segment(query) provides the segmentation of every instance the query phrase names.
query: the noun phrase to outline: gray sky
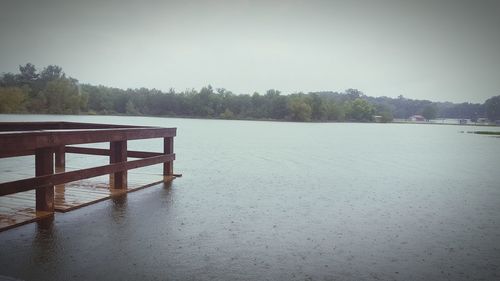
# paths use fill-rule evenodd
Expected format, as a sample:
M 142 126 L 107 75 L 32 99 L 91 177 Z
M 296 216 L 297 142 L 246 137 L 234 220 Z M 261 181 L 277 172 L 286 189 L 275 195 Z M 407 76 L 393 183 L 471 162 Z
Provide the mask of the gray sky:
M 264 92 L 272 87 L 286 93 L 330 90 L 339 91 L 349 88 L 356 88 L 371 96 L 397 96 L 401 94 L 409 98 L 459 102 L 482 102 L 489 97 L 500 94 L 500 1 L 469 0 L 427 1 L 249 1 L 140 1 L 0 0 L 0 72 L 17 72 L 18 65 L 30 62 L 41 68 L 49 64 L 58 64 L 69 75 L 78 79 L 82 82 L 124 88 L 146 87 L 167 90 L 172 87 L 179 91 L 188 88 L 198 89 L 208 84 L 228 89 L 236 93 Z

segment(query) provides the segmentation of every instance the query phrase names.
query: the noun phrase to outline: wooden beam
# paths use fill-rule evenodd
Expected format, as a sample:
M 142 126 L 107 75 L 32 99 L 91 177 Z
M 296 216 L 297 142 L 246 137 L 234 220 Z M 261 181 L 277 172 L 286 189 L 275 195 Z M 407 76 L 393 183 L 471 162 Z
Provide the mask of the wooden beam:
M 43 131 L 27 132 L 0 132 L 0 155 L 21 150 L 31 150 L 44 147 L 51 147 L 65 145 L 103 142 L 124 141 L 129 140 L 155 138 L 168 137 L 174 137 L 176 134 L 176 128 L 117 128 L 115 129 L 84 129 Z
M 110 164 L 116 163 L 127 162 L 127 141 L 116 141 L 114 142 L 110 142 Z M 110 188 L 119 189 L 127 189 L 127 174 L 128 174 L 126 170 L 121 170 L 123 171 L 118 171 L 110 174 Z
M 44 176 L 52 176 L 54 171 L 53 154 L 53 150 L 45 148 L 40 148 L 35 151 L 35 174 L 37 177 Z M 45 211 L 54 212 L 54 185 L 49 184 L 41 188 L 36 189 L 36 211 Z
M 23 156 L 34 155 L 35 154 L 35 150 L 33 149 L 29 150 L 25 150 L 11 151 L 4 151 L 0 152 L 0 158 L 4 158 L 15 157 Z M 20 149 L 22 149 L 21 147 Z
M 65 147 L 64 145 L 55 148 L 55 168 L 57 172 L 61 172 L 65 171 Z
M 0 131 L 22 131 L 45 130 L 70 129 L 92 129 L 115 128 L 155 128 L 153 127 L 146 126 L 124 125 L 107 124 L 93 123 L 71 122 L 61 121 L 63 122 L 54 121 L 56 122 L 0 122 Z
M 64 121 L 59 123 L 61 123 L 61 129 L 94 129 L 115 128 L 156 128 L 154 127 L 147 126 L 125 125 L 108 124 L 94 123 L 71 122 L 66 122 Z
M 68 153 L 83 154 L 94 155 L 109 156 L 110 154 L 110 150 L 108 149 L 95 148 L 79 147 L 71 146 L 67 146 L 65 151 Z M 136 151 L 132 151 L 128 150 L 127 153 L 127 157 L 132 158 L 144 158 L 156 156 L 163 155 L 163 153 L 152 152 Z
M 27 131 L 38 130 L 57 129 L 61 129 L 62 127 L 62 123 L 64 122 L 59 122 L 55 121 L 57 122 L 0 122 L 0 131 Z
M 25 179 L 3 183 L 0 183 L 0 196 L 21 192 L 34 189 L 39 189 L 44 187 L 57 185 L 79 180 L 100 176 L 120 171 L 128 170 L 175 160 L 175 154 L 170 154 L 166 155 L 163 155 L 125 162 L 117 163 L 101 166 L 67 172 L 55 174 L 39 176 L 32 178 Z
M 170 180 L 173 176 L 173 161 L 168 161 L 163 164 L 163 172 L 164 180 L 166 181 Z M 173 154 L 174 146 L 174 141 L 173 137 L 167 137 L 165 138 L 164 139 L 164 155 Z

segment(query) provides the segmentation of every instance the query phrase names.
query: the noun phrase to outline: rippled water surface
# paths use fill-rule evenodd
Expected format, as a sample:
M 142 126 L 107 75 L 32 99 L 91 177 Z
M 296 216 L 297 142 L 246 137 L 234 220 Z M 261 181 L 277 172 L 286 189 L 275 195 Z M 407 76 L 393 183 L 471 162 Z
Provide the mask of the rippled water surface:
M 175 172 L 184 174 L 170 185 L 159 185 L 64 214 L 58 213 L 53 222 L 26 225 L 0 233 L 0 275 L 29 280 L 500 280 L 500 138 L 460 133 L 479 128 L 444 125 L 299 123 L 235 121 L 136 117 L 0 115 L 0 121 L 34 121 L 57 120 L 177 127 Z M 161 140 L 130 142 L 130 149 L 161 151 Z M 6 159 L 1 159 L 2 181 L 8 180 Z M 154 174 L 160 167 L 152 167 L 148 171 Z

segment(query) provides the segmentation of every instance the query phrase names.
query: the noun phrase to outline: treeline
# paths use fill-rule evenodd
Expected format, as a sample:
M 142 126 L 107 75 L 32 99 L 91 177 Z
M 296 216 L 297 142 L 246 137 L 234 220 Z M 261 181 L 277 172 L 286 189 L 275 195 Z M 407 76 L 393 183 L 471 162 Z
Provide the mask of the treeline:
M 19 73 L 5 73 L 0 76 L 0 113 L 97 114 L 115 114 L 192 117 L 238 119 L 257 119 L 303 121 L 356 121 L 365 122 L 374 120 L 388 122 L 395 118 L 407 118 L 418 113 L 428 119 L 433 119 L 437 117 L 474 119 L 487 116 L 488 102 L 500 98 L 495 97 L 482 104 L 465 103 L 461 104 L 445 103 L 437 103 L 429 101 L 408 99 L 401 96 L 395 99 L 386 97 L 369 97 L 357 90 L 351 89 L 341 92 L 294 93 L 289 95 L 282 95 L 280 91 L 272 89 L 263 94 L 258 93 L 237 95 L 223 88 L 203 87 L 199 92 L 194 89 L 178 92 L 172 89 L 166 93 L 155 89 L 122 89 L 78 83 L 76 79 L 66 76 L 59 66 L 50 65 L 39 71 L 31 63 L 19 67 Z M 493 116 L 492 120 L 500 119 Z

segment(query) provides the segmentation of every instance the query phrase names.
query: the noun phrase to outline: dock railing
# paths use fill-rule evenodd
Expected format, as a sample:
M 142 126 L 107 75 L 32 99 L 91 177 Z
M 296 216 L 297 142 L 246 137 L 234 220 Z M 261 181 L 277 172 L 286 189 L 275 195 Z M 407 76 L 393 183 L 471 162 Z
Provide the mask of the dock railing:
M 0 158 L 35 155 L 35 177 L 0 183 L 0 196 L 36 189 L 36 210 L 54 212 L 54 186 L 80 180 L 110 174 L 110 188 L 117 189 L 127 189 L 127 171 L 133 169 L 151 165 L 163 163 L 163 180 L 168 181 L 173 179 L 174 144 L 174 138 L 176 134 L 176 128 L 98 124 L 67 122 L 0 122 Z M 70 153 L 109 156 L 109 164 L 106 165 L 65 172 L 65 153 Z M 127 140 L 153 139 L 151 138 L 163 138 L 163 152 L 128 151 L 127 146 Z M 109 149 L 81 147 L 73 145 L 82 144 L 101 143 L 109 142 Z M 140 159 L 128 161 L 127 157 Z

